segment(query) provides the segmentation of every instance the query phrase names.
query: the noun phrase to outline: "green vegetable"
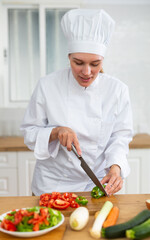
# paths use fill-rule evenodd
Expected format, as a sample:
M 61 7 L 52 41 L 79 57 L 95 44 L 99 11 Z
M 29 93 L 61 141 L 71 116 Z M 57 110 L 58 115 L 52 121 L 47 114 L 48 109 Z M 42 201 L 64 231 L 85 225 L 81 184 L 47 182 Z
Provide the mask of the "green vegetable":
M 34 212 L 39 213 L 40 211 L 40 209 L 41 207 L 36 206 L 32 208 L 28 208 L 27 211 L 30 212 Z M 44 208 L 43 206 L 42 208 Z
M 150 218 L 150 210 L 146 210 L 148 209 L 144 210 L 137 215 L 135 217 L 128 221 L 121 224 L 120 224 L 113 226 L 105 228 L 102 229 L 102 237 L 108 238 L 109 239 L 114 238 L 118 238 L 125 237 L 126 231 L 127 230 L 132 228 L 142 223 L 148 219 Z
M 23 217 L 22 221 L 15 227 L 17 227 L 17 231 L 22 232 L 32 232 L 33 230 L 32 231 L 33 227 L 33 224 L 29 224 L 27 223 L 29 219 L 30 218 L 26 216 L 24 217 Z
M 7 215 L 6 215 L 5 219 L 9 220 L 13 222 L 14 222 L 14 214 L 13 216 Z
M 90 228 L 90 233 L 92 237 L 96 238 L 100 238 L 101 236 L 101 232 L 102 226 L 106 218 L 111 210 L 113 206 L 112 202 L 108 201 L 106 201 L 103 206 L 94 222 L 94 223 L 91 229 Z
M 13 215 L 17 212 L 15 211 L 10 212 L 11 215 Z
M 79 204 L 84 205 L 85 205 L 89 202 L 88 201 L 85 197 L 79 196 L 74 200 Z
M 92 189 L 91 194 L 92 197 L 97 199 L 105 195 L 104 192 L 102 192 L 100 188 L 96 186 Z M 107 185 L 103 185 L 104 189 L 106 186 Z
M 126 231 L 126 237 L 130 239 L 142 239 L 146 238 L 150 236 L 150 219 L 148 219 L 148 220 L 141 224 L 133 228 Z

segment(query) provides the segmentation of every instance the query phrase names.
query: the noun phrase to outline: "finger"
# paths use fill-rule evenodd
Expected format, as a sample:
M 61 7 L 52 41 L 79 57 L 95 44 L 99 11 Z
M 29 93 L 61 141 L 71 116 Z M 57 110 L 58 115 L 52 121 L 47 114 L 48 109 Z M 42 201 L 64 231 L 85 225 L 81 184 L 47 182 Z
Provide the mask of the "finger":
M 116 178 L 113 177 L 109 178 L 109 180 L 107 186 L 105 188 L 109 194 L 110 193 L 112 192 L 112 186 L 114 188 L 115 179 Z
M 111 195 L 119 191 L 122 187 L 122 183 L 119 183 L 117 186 L 117 188 L 114 184 L 111 188 L 111 189 L 108 194 Z
M 67 150 L 70 151 L 72 150 L 72 145 L 71 147 L 72 141 L 72 140 L 68 138 L 67 143 Z
M 60 142 L 61 145 L 63 141 L 63 136 L 64 135 L 60 134 L 59 133 L 58 138 Z
M 111 177 L 107 175 L 101 180 L 101 184 L 103 184 L 108 183 L 108 182 L 110 178 Z
M 123 185 L 123 183 L 121 181 L 115 189 L 114 189 L 113 193 L 115 193 L 121 190 Z
M 62 143 L 61 143 L 63 146 L 67 146 L 67 137 L 68 139 L 67 133 L 64 133 L 62 136 Z
M 118 180 L 118 177 L 114 182 L 114 183 L 110 185 L 110 187 L 108 191 L 109 195 L 111 195 L 115 193 L 121 189 L 123 184 L 123 181 L 121 177 L 120 176 Z
M 77 138 L 76 139 L 75 138 L 73 142 L 78 154 L 78 155 L 82 155 L 82 154 L 79 142 Z

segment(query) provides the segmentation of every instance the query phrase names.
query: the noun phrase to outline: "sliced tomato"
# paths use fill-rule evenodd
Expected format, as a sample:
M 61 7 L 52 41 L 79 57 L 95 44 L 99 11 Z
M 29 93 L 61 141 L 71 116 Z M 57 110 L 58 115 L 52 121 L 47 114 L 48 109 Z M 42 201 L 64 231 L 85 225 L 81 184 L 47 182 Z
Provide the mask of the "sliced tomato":
M 71 194 L 71 198 L 76 199 L 78 196 L 74 193 L 69 193 Z
M 74 208 L 78 208 L 80 206 L 77 202 L 73 200 L 70 204 L 70 207 Z
M 48 227 L 49 223 L 47 219 L 46 219 L 44 219 L 45 226 L 46 224 Z
M 57 209 L 65 209 L 69 207 L 70 205 L 70 203 L 66 201 L 60 199 L 56 199 L 53 204 L 53 207 Z
M 53 200 L 58 199 L 62 196 L 61 195 L 59 192 L 52 192 L 51 197 L 51 199 L 55 199 Z
M 75 208 L 76 207 L 78 207 L 78 204 L 74 203 L 76 202 L 72 202 L 77 198 L 77 195 L 73 193 L 70 193 L 66 192 L 62 194 L 59 192 L 52 192 L 52 194 L 50 194 L 46 193 L 41 195 L 40 198 L 39 205 L 42 206 L 53 208 L 54 206 L 54 208 L 63 209 L 67 208 L 68 207 L 62 208 L 58 207 L 56 202 L 55 204 L 55 200 L 60 200 L 70 203 L 68 204 Z M 60 203 L 59 205 L 61 205 Z
M 17 213 L 16 211 L 14 218 L 15 218 L 14 221 L 14 225 L 18 225 L 22 220 L 23 217 L 20 211 L 18 211 Z
M 43 199 L 46 201 L 50 199 L 51 198 L 51 194 L 47 193 L 44 193 L 40 195 L 40 197 L 41 201 Z
M 77 195 L 73 193 L 69 193 L 67 192 L 62 195 L 62 199 L 71 203 L 71 202 L 77 198 Z
M 35 212 L 34 213 L 34 219 L 39 219 L 39 214 Z
M 47 207 L 48 206 L 48 202 L 50 201 L 46 201 L 40 200 L 39 203 L 40 206 L 44 206 Z
M 53 202 L 56 200 L 52 199 L 50 200 L 49 201 L 47 207 L 52 208 L 53 206 Z
M 40 210 L 41 216 L 46 217 L 48 216 L 48 209 L 46 208 L 40 208 Z
M 39 229 L 39 223 L 36 223 L 33 228 L 33 231 L 38 231 Z
M 16 227 L 10 220 L 4 219 L 3 222 L 3 224 L 1 224 L 1 227 L 9 231 L 16 231 L 17 230 Z

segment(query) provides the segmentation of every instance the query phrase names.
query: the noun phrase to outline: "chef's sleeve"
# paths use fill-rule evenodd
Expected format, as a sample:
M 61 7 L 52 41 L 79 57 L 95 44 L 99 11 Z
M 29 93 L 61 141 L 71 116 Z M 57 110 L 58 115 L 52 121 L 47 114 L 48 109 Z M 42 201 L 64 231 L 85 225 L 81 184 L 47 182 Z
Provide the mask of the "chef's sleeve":
M 48 123 L 46 111 L 46 104 L 44 95 L 44 91 L 42 88 L 41 79 L 37 85 L 34 91 L 26 111 L 24 117 L 23 122 L 20 129 L 23 133 L 24 137 L 24 142 L 28 147 L 30 150 L 34 151 L 34 155 L 36 159 L 43 160 L 47 159 L 50 157 L 55 158 L 57 155 L 59 148 L 60 144 L 58 140 L 53 141 L 49 144 L 49 140 L 52 129 L 56 127 L 57 126 L 50 125 L 50 123 Z
M 118 100 L 117 115 L 115 121 L 115 122 L 112 133 L 109 140 L 105 150 L 106 168 L 105 170 L 107 174 L 110 169 L 111 165 L 117 164 L 121 169 L 121 176 L 123 179 L 127 177 L 128 176 L 130 172 L 130 168 L 127 160 L 127 156 L 129 151 L 129 143 L 132 139 L 133 134 L 132 117 L 132 113 L 130 100 L 128 88 L 126 85 L 123 90 L 122 90 Z

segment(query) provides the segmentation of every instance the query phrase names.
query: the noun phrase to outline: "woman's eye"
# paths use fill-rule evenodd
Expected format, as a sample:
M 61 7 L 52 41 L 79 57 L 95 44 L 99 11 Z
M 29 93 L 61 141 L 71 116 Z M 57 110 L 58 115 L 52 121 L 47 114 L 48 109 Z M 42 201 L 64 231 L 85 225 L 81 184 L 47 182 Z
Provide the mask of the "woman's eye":
M 82 63 L 75 62 L 76 65 L 82 65 Z
M 96 64 L 90 64 L 94 67 L 97 67 L 99 64 L 100 63 Z

